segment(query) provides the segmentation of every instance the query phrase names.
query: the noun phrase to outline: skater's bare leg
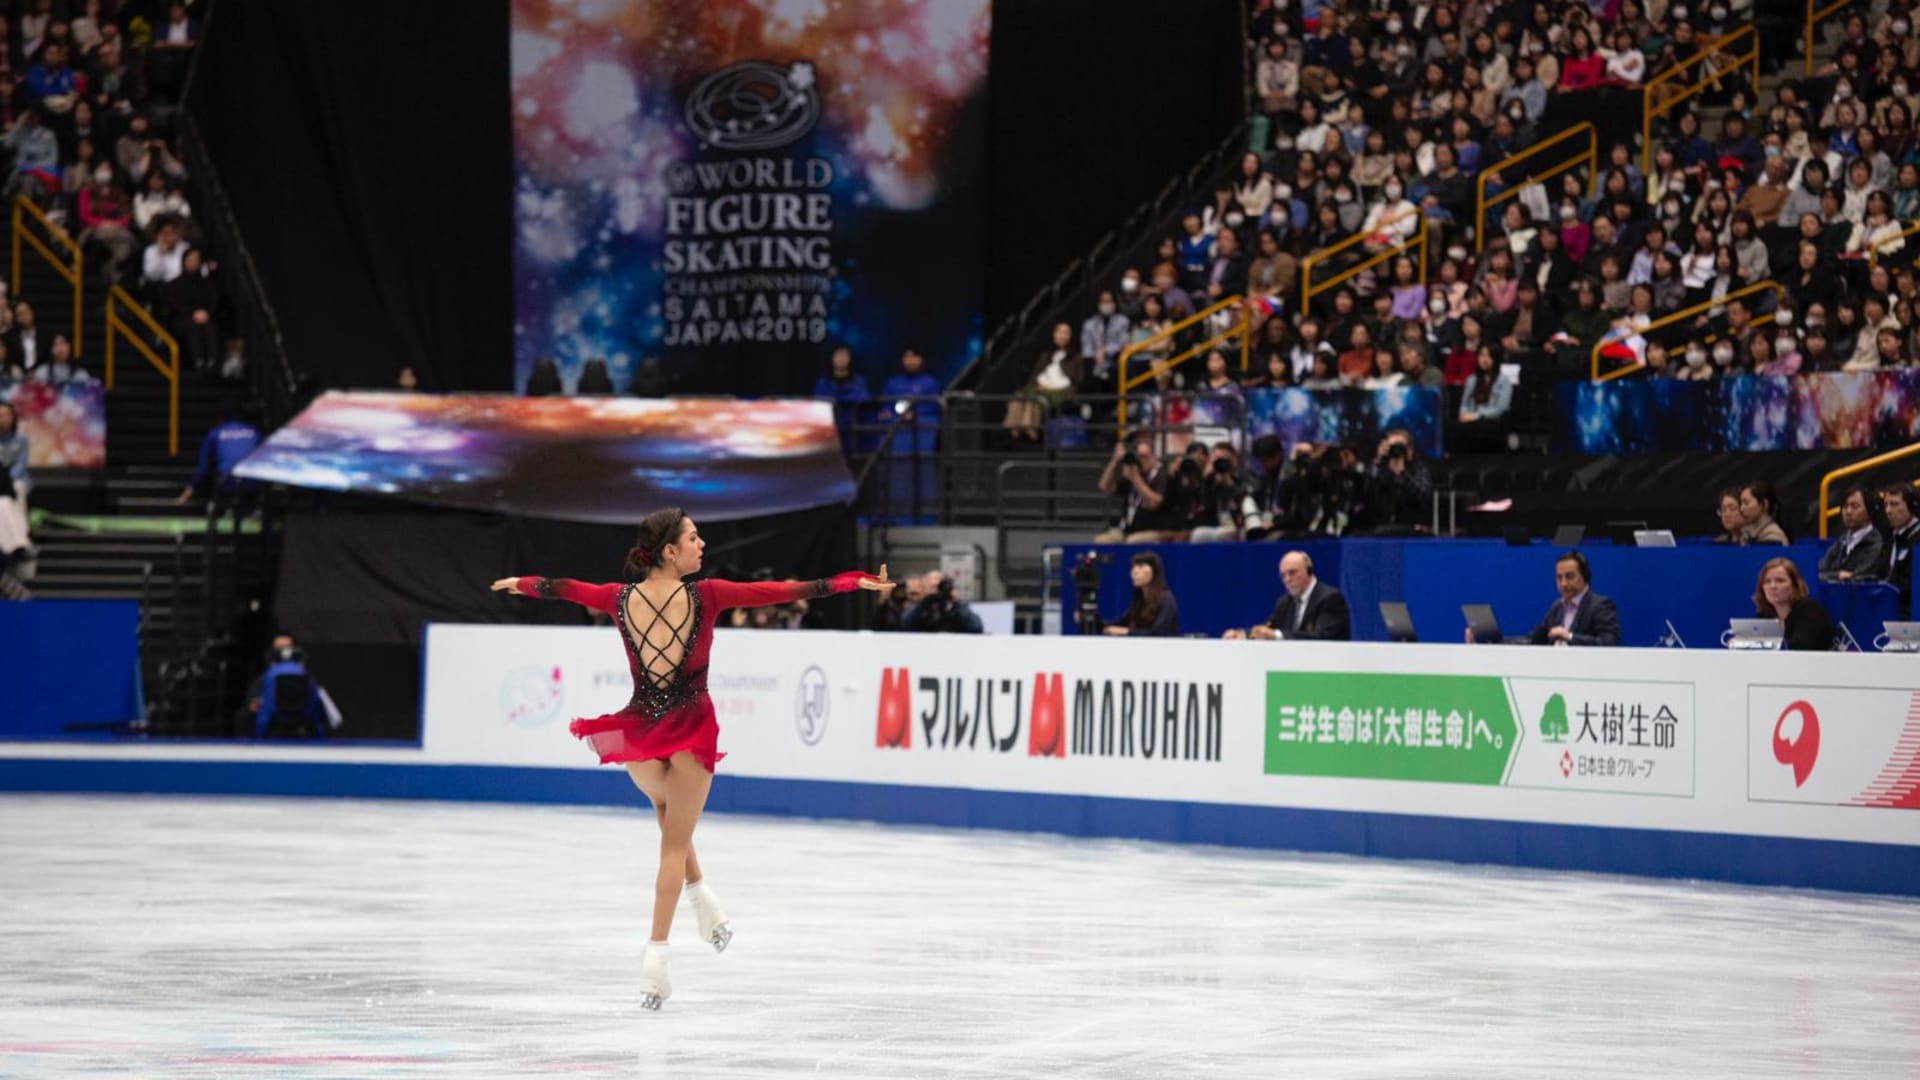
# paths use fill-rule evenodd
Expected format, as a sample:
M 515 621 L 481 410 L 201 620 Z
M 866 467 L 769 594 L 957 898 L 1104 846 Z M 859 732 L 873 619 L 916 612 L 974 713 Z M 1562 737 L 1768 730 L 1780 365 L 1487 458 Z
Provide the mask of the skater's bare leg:
M 662 760 L 630 762 L 625 766 L 632 780 L 650 802 L 663 832 L 665 827 L 666 785 L 667 762 Z M 695 852 L 689 843 L 685 865 L 685 881 L 690 884 L 704 880 Z
M 651 940 L 662 943 L 667 940 L 680 893 L 687 877 L 693 834 L 711 788 L 712 776 L 690 753 L 682 752 L 673 756 L 666 768 L 666 788 L 662 820 L 661 857 L 657 878 Z

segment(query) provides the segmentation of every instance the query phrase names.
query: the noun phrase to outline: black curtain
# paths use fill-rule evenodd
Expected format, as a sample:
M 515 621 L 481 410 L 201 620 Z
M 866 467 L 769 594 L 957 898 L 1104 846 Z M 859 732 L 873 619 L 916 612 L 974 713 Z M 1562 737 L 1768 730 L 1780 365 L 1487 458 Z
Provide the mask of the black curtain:
M 1220 142 L 1244 114 L 1242 0 L 995 0 L 993 7 L 989 155 L 989 243 L 985 322 L 988 332 L 1017 311 L 1064 267 Z
M 511 161 L 508 131 L 508 6 L 506 0 L 463 0 L 459 3 L 393 3 L 386 0 L 217 0 L 209 16 L 189 102 L 277 312 L 292 363 L 327 387 L 390 388 L 402 366 L 412 366 L 426 390 L 503 391 L 511 386 Z

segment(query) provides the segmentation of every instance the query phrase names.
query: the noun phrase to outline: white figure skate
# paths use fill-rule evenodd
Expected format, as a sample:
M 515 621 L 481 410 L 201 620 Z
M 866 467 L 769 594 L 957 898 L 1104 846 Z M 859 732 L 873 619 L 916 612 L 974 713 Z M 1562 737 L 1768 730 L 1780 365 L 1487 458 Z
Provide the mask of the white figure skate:
M 642 984 L 641 1008 L 651 1011 L 658 1011 L 663 1003 L 671 994 L 671 984 L 668 972 L 668 955 L 666 942 L 648 942 L 643 953 L 641 974 Z
M 701 938 L 712 946 L 716 952 L 724 952 L 733 935 L 729 922 L 711 889 L 702 881 L 687 886 L 685 891 L 692 905 L 697 918 Z

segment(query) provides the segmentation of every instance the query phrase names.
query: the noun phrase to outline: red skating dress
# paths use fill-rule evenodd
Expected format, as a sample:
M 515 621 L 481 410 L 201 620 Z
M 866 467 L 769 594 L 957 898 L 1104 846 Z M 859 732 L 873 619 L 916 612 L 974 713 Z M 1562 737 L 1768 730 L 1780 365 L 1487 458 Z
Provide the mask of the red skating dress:
M 717 750 L 718 725 L 707 689 L 707 672 L 716 618 L 724 609 L 787 603 L 855 590 L 865 573 L 850 572 L 815 581 L 747 583 L 713 580 L 684 582 L 688 603 L 677 619 L 668 614 L 672 601 L 659 609 L 631 583 L 593 584 L 567 579 L 520 577 L 515 590 L 528 597 L 562 599 L 615 617 L 621 632 L 634 682 L 633 696 L 623 709 L 600 717 L 575 719 L 569 730 L 594 748 L 602 764 L 663 759 L 687 750 L 711 772 L 724 755 Z M 666 627 L 681 646 L 679 664 L 647 638 L 656 627 Z

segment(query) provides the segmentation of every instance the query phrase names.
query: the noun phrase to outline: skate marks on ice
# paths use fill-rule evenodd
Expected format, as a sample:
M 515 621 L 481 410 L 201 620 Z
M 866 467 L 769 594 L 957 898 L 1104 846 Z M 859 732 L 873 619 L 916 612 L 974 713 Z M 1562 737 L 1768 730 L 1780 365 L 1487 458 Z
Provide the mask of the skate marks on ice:
M 0 797 L 0 1077 L 396 1076 L 953 1077 L 1862 1076 L 1920 1075 L 1920 904 L 1887 899 L 1002 834 L 709 815 L 696 843 L 736 937 L 722 956 L 702 941 L 685 900 L 673 928 L 672 997 L 657 1014 L 641 1011 L 637 986 L 657 841 L 651 815 L 630 811 L 392 802 Z

